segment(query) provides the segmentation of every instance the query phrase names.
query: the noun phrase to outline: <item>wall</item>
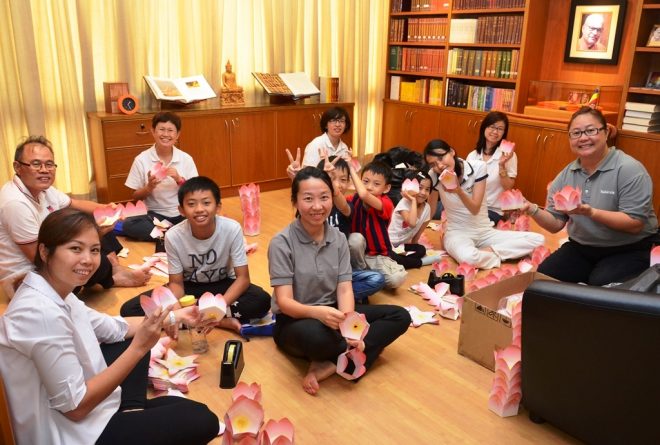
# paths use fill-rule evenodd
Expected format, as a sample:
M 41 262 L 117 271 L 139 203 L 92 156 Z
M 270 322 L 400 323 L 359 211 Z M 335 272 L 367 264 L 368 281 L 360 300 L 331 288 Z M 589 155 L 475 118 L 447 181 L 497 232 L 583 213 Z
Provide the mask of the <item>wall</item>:
M 551 0 L 548 9 L 548 21 L 546 25 L 545 39 L 543 51 L 543 61 L 540 74 L 540 80 L 558 80 L 570 82 L 606 85 L 625 85 L 626 72 L 632 61 L 633 53 L 624 49 L 635 43 L 631 35 L 634 20 L 632 12 L 641 0 L 629 0 L 627 3 L 623 34 L 619 55 L 619 61 L 617 65 L 608 65 L 584 63 L 564 63 L 564 56 L 565 43 L 568 32 L 571 0 Z

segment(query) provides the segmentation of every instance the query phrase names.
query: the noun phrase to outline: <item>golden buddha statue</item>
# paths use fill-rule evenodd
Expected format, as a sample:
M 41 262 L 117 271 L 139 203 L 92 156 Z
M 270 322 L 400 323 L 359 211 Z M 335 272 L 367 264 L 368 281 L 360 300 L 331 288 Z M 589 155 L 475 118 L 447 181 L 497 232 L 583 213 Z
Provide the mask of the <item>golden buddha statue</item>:
M 240 105 L 244 104 L 243 88 L 236 83 L 236 75 L 232 70 L 232 66 L 229 59 L 225 67 L 226 69 L 222 76 L 221 100 L 223 104 Z

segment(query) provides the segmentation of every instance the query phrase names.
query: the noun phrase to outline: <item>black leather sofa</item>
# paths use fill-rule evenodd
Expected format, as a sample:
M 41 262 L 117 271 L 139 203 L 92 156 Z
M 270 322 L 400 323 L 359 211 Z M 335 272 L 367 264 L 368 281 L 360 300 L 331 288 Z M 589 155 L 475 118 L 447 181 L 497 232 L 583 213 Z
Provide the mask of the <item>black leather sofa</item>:
M 525 290 L 522 313 L 522 378 L 523 404 L 530 414 L 530 420 L 538 422 L 546 421 L 582 441 L 592 444 L 660 444 L 660 295 L 548 281 L 535 281 Z

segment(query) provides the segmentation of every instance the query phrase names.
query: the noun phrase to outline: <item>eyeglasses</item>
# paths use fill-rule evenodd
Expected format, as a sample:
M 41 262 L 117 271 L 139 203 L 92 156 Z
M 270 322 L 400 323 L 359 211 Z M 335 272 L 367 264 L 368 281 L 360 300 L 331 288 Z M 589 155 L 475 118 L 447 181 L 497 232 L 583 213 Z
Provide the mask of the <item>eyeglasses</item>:
M 489 130 L 502 133 L 506 130 L 505 129 L 504 127 L 500 127 L 492 125 L 487 127 Z
M 595 136 L 599 133 L 598 132 L 602 131 L 606 129 L 606 127 L 598 128 L 592 127 L 594 128 L 590 128 L 583 130 L 576 129 L 568 132 L 568 135 L 570 139 L 579 139 L 583 134 L 587 136 Z
M 44 166 L 46 170 L 51 171 L 57 168 L 57 164 L 53 162 L 49 161 L 45 162 L 35 160 L 28 163 L 27 163 L 20 161 L 15 161 L 24 166 L 32 167 L 30 168 L 35 171 L 40 171 Z
M 346 120 L 342 118 L 343 119 L 334 118 L 336 119 L 330 119 L 328 122 L 331 124 L 340 125 L 344 125 L 346 124 Z
M 600 33 L 604 30 L 603 29 L 601 26 L 600 28 L 596 27 L 587 26 L 588 32 L 591 33 Z

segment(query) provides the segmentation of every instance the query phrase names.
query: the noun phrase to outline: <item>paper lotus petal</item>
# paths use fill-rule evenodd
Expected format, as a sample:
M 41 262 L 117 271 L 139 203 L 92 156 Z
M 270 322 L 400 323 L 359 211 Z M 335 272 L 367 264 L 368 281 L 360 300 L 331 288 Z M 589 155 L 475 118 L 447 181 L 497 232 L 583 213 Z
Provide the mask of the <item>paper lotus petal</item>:
M 441 231 L 442 227 L 440 224 L 432 222 L 427 223 L 427 227 L 434 231 Z
M 531 271 L 536 267 L 534 263 L 531 260 L 527 259 L 523 259 L 518 262 L 518 268 L 520 272 L 521 273 L 525 273 Z
M 256 252 L 258 248 L 258 243 L 248 243 L 246 239 L 244 237 L 244 248 L 247 255 L 251 254 Z
M 350 340 L 363 340 L 367 334 L 369 328 L 369 324 L 366 319 L 366 315 L 355 312 L 351 312 L 346 314 L 345 318 L 339 326 L 339 328 L 343 337 Z
M 572 187 L 567 185 L 553 195 L 554 205 L 554 209 L 561 211 L 569 211 L 573 210 L 578 207 L 581 203 L 581 189 Z
M 522 208 L 525 201 L 523 195 L 521 191 L 517 189 L 510 189 L 502 192 L 499 198 L 500 205 L 502 210 L 516 210 Z
M 352 348 L 347 351 L 339 355 L 337 362 L 337 374 L 338 374 L 348 380 L 354 380 L 362 376 L 366 372 L 366 368 L 364 365 L 366 361 L 366 355 L 361 351 L 355 348 Z M 350 360 L 354 365 L 354 371 L 349 375 L 346 371 Z
M 140 295 L 140 304 L 146 315 L 149 316 L 159 307 L 163 308 L 177 304 L 178 301 L 170 289 L 165 286 L 158 286 L 152 290 L 151 297 L 144 295 Z
M 123 212 L 122 217 L 125 218 L 136 216 L 147 215 L 147 210 L 146 206 L 144 202 L 140 200 L 134 204 L 131 202 L 126 203 Z
M 131 250 L 126 247 L 123 247 L 119 253 L 117 253 L 117 256 L 123 258 L 128 258 L 128 256 L 130 251 Z
M 283 418 L 278 421 L 270 419 L 264 426 L 261 435 L 260 445 L 286 445 L 294 443 L 294 428 L 292 422 L 287 418 Z
M 542 245 L 536 248 L 532 251 L 531 258 L 532 263 L 537 266 L 543 262 L 550 254 L 551 252 L 546 246 Z
M 154 226 L 154 227 L 150 233 L 150 237 L 154 239 L 158 239 L 164 237 L 165 233 L 162 229 L 156 226 Z
M 152 176 L 158 179 L 159 181 L 164 179 L 168 176 L 167 173 L 167 167 L 160 161 L 156 162 L 150 170 L 151 177 Z
M 445 282 L 440 282 L 435 285 L 434 290 L 437 295 L 441 297 L 445 296 L 448 292 L 450 288 L 449 284 Z
M 155 226 L 160 228 L 166 230 L 173 226 L 173 225 L 170 221 L 166 219 L 160 220 L 159 219 L 154 217 L 153 219 L 153 223 Z
M 227 411 L 225 418 L 226 429 L 225 436 L 230 436 L 230 439 L 236 440 L 245 437 L 251 437 L 256 439 L 264 420 L 264 410 L 260 403 L 246 397 L 240 397 L 234 401 Z
M 411 326 L 415 327 L 419 327 L 423 324 L 439 324 L 439 319 L 435 318 L 435 312 L 431 311 L 422 311 L 415 306 L 406 306 L 405 309 L 409 312 L 411 319 Z
M 205 292 L 199 299 L 198 305 L 200 314 L 202 315 L 205 320 L 211 319 L 220 320 L 225 317 L 227 310 L 227 305 L 221 293 L 214 295 L 209 292 Z
M 235 388 L 232 391 L 232 400 L 235 401 L 240 397 L 246 397 L 257 402 L 261 402 L 262 395 L 261 388 L 259 384 L 255 382 L 248 384 L 242 381 L 239 381 Z
M 355 172 L 359 172 L 360 171 L 362 167 L 360 163 L 357 158 L 353 157 L 352 157 L 349 162 Z
M 151 349 L 151 360 L 160 359 L 165 355 L 170 346 L 172 339 L 168 336 L 162 336 L 159 340 Z
M 411 193 L 412 194 L 418 194 L 420 189 L 419 188 L 419 183 L 417 179 L 405 179 L 402 184 L 401 187 L 401 191 L 407 191 Z
M 651 267 L 655 265 L 656 264 L 660 263 L 660 246 L 656 246 L 651 250 L 650 259 L 650 265 Z
M 478 269 L 472 265 L 467 263 L 460 263 L 458 266 L 456 271 L 458 275 L 463 275 L 465 280 L 468 281 L 473 280 L 476 276 Z
M 499 147 L 502 153 L 506 153 L 507 154 L 512 153 L 515 149 L 515 143 L 507 140 L 503 139 L 500 143 Z
M 194 361 L 199 356 L 195 354 L 188 356 L 183 357 L 178 355 L 173 349 L 168 349 L 166 356 L 166 359 L 156 359 L 155 361 L 167 368 L 169 375 L 173 376 L 180 371 L 189 368 L 193 368 L 199 366 Z
M 441 183 L 446 189 L 451 190 L 455 189 L 458 185 L 458 180 L 456 174 L 453 170 L 446 169 L 441 172 L 439 179 Z
M 433 270 L 436 272 L 436 276 L 440 277 L 446 272 L 448 272 L 451 266 L 448 260 L 447 259 L 443 259 L 443 260 L 436 262 L 435 261 L 432 265 Z
M 93 212 L 94 218 L 98 226 L 102 227 L 106 227 L 111 226 L 120 219 L 123 210 L 123 206 L 119 205 L 115 208 L 110 207 L 112 206 L 105 206 L 96 208 Z
M 517 231 L 529 231 L 530 229 L 530 217 L 527 215 L 521 215 L 516 218 L 514 225 L 514 229 Z
M 509 231 L 513 229 L 512 225 L 510 220 L 508 220 L 500 219 L 497 223 L 495 227 L 496 229 L 501 230 L 505 230 Z

